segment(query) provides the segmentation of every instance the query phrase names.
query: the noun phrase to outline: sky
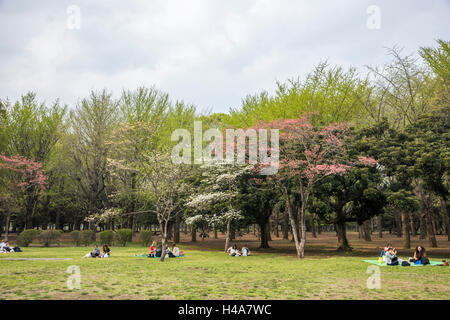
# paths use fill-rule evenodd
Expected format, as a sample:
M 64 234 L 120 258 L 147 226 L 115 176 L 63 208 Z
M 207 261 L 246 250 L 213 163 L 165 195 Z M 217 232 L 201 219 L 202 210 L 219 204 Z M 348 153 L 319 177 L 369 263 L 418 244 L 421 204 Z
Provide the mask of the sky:
M 56 99 L 72 108 L 92 90 L 106 89 L 118 98 L 123 89 L 135 89 L 140 86 L 153 86 L 170 94 L 172 99 L 194 104 L 201 110 L 213 112 L 226 112 L 231 108 L 238 108 L 244 96 L 266 90 L 273 93 L 277 82 L 304 76 L 318 63 L 327 59 L 330 64 L 346 67 L 354 66 L 364 74 L 366 65 L 378 65 L 388 62 L 386 47 L 400 46 L 405 54 L 415 53 L 422 46 L 433 46 L 438 38 L 450 40 L 450 0 L 398 0 L 394 1 L 302 0 L 144 0 L 122 1 L 104 0 L 66 1 L 0 0 L 0 98 L 14 101 L 29 91 L 36 92 L 39 100 L 50 104 Z

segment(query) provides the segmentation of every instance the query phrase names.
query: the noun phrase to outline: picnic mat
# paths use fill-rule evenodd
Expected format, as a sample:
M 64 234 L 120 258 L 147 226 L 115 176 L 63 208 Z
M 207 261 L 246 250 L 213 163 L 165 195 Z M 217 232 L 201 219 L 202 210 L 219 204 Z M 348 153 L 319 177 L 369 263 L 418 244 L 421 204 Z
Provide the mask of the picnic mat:
M 383 262 L 384 263 L 379 263 L 377 258 L 377 260 L 362 260 L 365 262 L 376 265 L 381 266 L 388 266 L 387 264 Z M 438 265 L 443 264 L 443 262 L 433 261 L 430 260 L 430 264 L 428 265 L 434 266 Z M 421 264 L 418 264 L 410 263 L 410 266 L 425 266 Z M 401 266 L 401 263 L 400 260 L 398 266 Z M 404 261 L 406 261 L 405 259 Z

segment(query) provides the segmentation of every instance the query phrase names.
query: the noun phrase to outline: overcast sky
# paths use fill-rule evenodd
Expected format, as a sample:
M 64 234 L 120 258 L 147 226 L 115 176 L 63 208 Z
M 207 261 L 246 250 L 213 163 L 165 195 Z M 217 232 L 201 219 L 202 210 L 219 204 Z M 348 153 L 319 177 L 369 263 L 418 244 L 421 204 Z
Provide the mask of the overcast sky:
M 432 46 L 437 38 L 450 39 L 450 0 L 357 1 L 269 0 L 160 0 L 107 1 L 103 0 L 67 1 L 0 0 L 0 98 L 14 100 L 28 91 L 36 91 L 40 100 L 51 102 L 57 98 L 72 107 L 92 89 L 108 88 L 117 97 L 123 88 L 132 89 L 142 85 L 153 85 L 169 93 L 173 99 L 180 99 L 195 104 L 201 109 L 210 109 L 215 112 L 226 112 L 231 107 L 238 107 L 245 95 L 263 90 L 274 91 L 275 81 L 304 75 L 317 63 L 324 60 L 347 67 L 351 65 L 363 70 L 365 65 L 380 64 L 388 60 L 385 47 L 397 44 L 405 48 L 405 53 L 412 53 L 422 46 Z M 379 22 L 377 11 L 371 5 L 379 7 Z

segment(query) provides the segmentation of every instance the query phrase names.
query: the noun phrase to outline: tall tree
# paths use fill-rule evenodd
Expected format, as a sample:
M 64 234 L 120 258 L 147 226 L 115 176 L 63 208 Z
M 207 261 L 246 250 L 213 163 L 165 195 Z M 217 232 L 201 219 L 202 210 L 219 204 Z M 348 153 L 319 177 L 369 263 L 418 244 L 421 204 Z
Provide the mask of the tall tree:
M 91 92 L 89 98 L 83 99 L 77 107 L 71 114 L 71 129 L 72 133 L 69 142 L 72 149 L 73 165 L 72 178 L 77 182 L 79 200 L 82 204 L 86 216 L 96 213 L 108 204 L 107 189 L 106 191 L 108 174 L 107 167 L 107 160 L 111 147 L 107 142 L 116 122 L 117 116 L 117 102 L 113 100 L 111 94 L 104 90 L 100 92 Z

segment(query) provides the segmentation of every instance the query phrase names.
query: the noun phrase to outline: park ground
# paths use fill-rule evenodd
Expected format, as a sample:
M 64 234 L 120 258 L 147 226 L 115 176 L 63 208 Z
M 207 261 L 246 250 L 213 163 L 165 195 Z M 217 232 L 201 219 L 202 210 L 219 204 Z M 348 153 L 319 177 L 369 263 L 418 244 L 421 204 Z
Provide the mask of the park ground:
M 0 254 L 0 299 L 199 299 L 446 299 L 450 299 L 450 267 L 433 266 L 417 267 L 380 267 L 381 289 L 368 289 L 366 283 L 370 274 L 366 273 L 369 265 L 363 259 L 376 259 L 382 246 L 389 240 L 396 247 L 401 248 L 401 239 L 387 233 L 381 240 L 374 234 L 371 243 L 358 239 L 357 234 L 350 232 L 349 239 L 354 251 L 350 253 L 340 253 L 336 251 L 337 243 L 335 233 L 323 233 L 316 238 L 307 235 L 306 259 L 296 259 L 292 241 L 275 238 L 270 243 L 271 249 L 258 249 L 259 242 L 252 234 L 237 238 L 235 242 L 239 247 L 247 243 L 253 254 L 249 257 L 231 257 L 223 253 L 223 235 L 219 235 L 219 239 L 210 238 L 188 243 L 189 235 L 183 235 L 179 247 L 186 253 L 184 258 L 167 259 L 163 264 L 156 259 L 134 257 L 149 250 L 138 243 L 132 243 L 124 247 L 112 246 L 112 257 L 107 259 L 89 259 L 81 258 L 92 249 L 88 247 L 74 247 L 63 241 L 60 246 L 44 248 L 37 242 L 23 249 L 24 253 Z M 412 247 L 421 244 L 425 246 L 432 260 L 450 259 L 450 244 L 444 236 L 438 236 L 438 248 L 427 248 L 428 241 L 413 238 Z M 65 271 L 72 265 L 80 267 L 81 280 L 80 289 L 68 289 L 67 281 L 71 275 Z M 71 260 L 4 260 L 9 258 L 70 258 Z M 399 257 L 406 259 L 412 255 L 412 250 L 399 250 Z

